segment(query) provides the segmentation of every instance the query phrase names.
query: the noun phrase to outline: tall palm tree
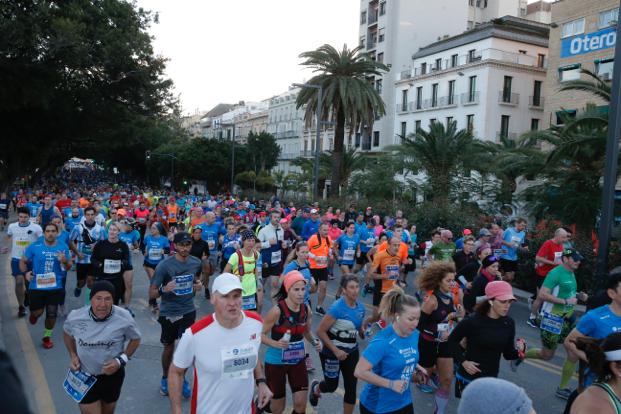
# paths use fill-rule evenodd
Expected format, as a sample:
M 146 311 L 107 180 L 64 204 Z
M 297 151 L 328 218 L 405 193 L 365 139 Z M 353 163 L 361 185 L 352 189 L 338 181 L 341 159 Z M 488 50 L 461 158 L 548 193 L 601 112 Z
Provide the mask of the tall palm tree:
M 564 82 L 558 91 L 573 91 L 578 90 L 588 92 L 595 96 L 596 96 L 609 103 L 611 99 L 611 83 L 605 81 L 593 72 L 586 69 L 581 69 L 581 73 L 587 75 L 587 79 L 580 79 Z
M 341 184 L 345 193 L 350 179 L 353 173 L 364 168 L 366 161 L 366 156 L 354 148 L 345 150 L 342 154 L 341 163 Z M 333 161 L 335 156 L 333 151 L 328 151 L 321 154 L 320 159 L 320 169 L 327 171 L 331 171 Z
M 332 46 L 326 44 L 312 51 L 305 52 L 299 55 L 304 60 L 301 64 L 311 69 L 317 74 L 309 80 L 307 84 L 320 85 L 323 90 L 323 97 L 320 110 L 321 120 L 335 122 L 334 148 L 332 152 L 331 181 L 331 196 L 338 196 L 342 178 L 342 159 L 345 130 L 346 126 L 355 131 L 365 127 L 367 131 L 372 131 L 373 122 L 376 116 L 381 116 L 385 114 L 385 106 L 380 96 L 368 78 L 375 76 L 380 76 L 388 70 L 387 66 L 372 59 L 358 47 L 350 50 L 345 44 L 340 52 Z M 303 88 L 298 95 L 296 103 L 298 108 L 306 105 L 305 118 L 307 125 L 310 125 L 317 110 L 318 90 L 313 88 Z

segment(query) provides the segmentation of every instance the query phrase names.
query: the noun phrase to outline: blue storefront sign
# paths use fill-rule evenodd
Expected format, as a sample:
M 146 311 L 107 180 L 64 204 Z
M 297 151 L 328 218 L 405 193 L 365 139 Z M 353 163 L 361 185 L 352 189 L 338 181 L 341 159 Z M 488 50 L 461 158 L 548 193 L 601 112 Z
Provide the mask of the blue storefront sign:
M 610 27 L 596 32 L 574 36 L 562 40 L 561 47 L 561 57 L 565 58 L 598 51 L 614 47 L 616 42 L 616 27 Z

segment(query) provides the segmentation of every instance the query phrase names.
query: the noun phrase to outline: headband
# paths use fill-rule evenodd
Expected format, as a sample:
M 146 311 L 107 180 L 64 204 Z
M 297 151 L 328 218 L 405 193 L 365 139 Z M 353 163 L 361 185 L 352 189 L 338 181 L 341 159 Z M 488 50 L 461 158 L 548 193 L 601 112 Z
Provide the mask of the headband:
M 621 349 L 616 349 L 618 350 L 604 352 L 607 361 L 612 362 L 621 361 Z

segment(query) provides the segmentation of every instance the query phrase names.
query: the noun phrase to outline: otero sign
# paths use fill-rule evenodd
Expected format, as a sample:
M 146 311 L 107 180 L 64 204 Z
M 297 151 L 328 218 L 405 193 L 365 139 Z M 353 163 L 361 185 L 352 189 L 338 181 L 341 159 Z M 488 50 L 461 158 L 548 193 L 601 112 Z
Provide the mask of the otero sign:
M 611 27 L 592 33 L 584 34 L 562 39 L 561 48 L 561 57 L 565 58 L 598 51 L 615 47 L 616 39 L 616 27 Z

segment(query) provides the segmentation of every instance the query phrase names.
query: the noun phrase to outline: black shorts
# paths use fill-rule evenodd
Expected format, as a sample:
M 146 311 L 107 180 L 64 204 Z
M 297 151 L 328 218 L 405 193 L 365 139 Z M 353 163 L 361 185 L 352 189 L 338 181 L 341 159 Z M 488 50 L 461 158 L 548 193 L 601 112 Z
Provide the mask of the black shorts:
M 326 268 L 319 268 L 315 269 L 311 268 L 310 271 L 313 278 L 317 284 L 321 281 L 322 281 L 326 282 L 328 278 L 328 269 Z
M 8 220 L 9 216 L 8 210 L 0 210 L 0 218 L 2 218 L 6 220 Z
M 361 251 L 360 256 L 356 257 L 355 262 L 357 264 L 361 266 L 369 262 L 366 253 L 362 253 Z
M 34 311 L 43 309 L 47 306 L 59 305 L 62 301 L 64 297 L 64 289 L 44 290 L 37 290 L 33 289 L 28 291 L 29 299 L 29 307 L 30 311 Z
M 281 268 L 280 264 L 275 264 L 277 265 L 264 266 L 262 270 L 262 278 L 266 278 L 270 276 L 280 276 L 281 272 Z
M 90 404 L 98 401 L 102 401 L 109 404 L 117 401 L 119 398 L 125 375 L 124 369 L 122 366 L 118 371 L 111 375 L 98 375 L 97 380 L 93 386 L 83 398 L 80 404 Z
M 397 410 L 392 411 L 384 413 L 385 414 L 414 414 L 413 405 L 414 404 L 410 403 L 409 404 Z M 360 411 L 361 414 L 375 414 L 375 412 L 368 409 L 361 403 L 359 407 Z
M 125 285 L 123 277 L 118 277 L 112 279 L 96 278 L 96 281 L 103 280 L 105 280 L 111 283 L 115 288 L 115 293 L 113 296 L 113 300 L 115 305 L 119 305 L 119 301 L 122 299 L 125 292 Z
M 407 273 L 412 272 L 416 270 L 416 259 L 413 255 L 409 255 L 408 258 L 412 260 L 412 264 L 406 264 L 404 265 L 404 269 L 405 273 Z
M 537 275 L 535 280 L 537 289 L 540 289 L 542 286 L 545 279 L 545 277 L 540 277 L 542 276 Z
M 273 394 L 273 399 L 280 399 L 286 397 L 286 383 L 288 382 L 292 393 L 308 390 L 308 375 L 305 360 L 303 359 L 296 364 L 273 364 L 265 363 L 265 375 L 268 387 L 269 387 Z
M 82 281 L 86 280 L 86 279 L 89 274 L 92 275 L 92 265 L 89 263 L 77 263 L 76 266 L 76 273 L 77 279 L 78 281 Z
M 196 310 L 186 314 L 181 319 L 171 322 L 166 316 L 159 316 L 158 321 L 161 326 L 161 336 L 160 340 L 162 344 L 174 344 L 175 341 L 181 337 L 185 330 L 195 323 L 196 315 Z
M 143 263 L 143 267 L 147 267 L 152 269 L 155 270 L 157 265 L 155 264 L 147 263 L 149 262 L 145 261 Z
M 516 272 L 518 268 L 518 262 L 516 261 L 500 258 L 499 263 L 500 270 L 504 272 Z
M 382 293 L 381 290 L 382 285 L 382 281 L 378 279 L 377 278 L 374 282 L 374 286 L 372 304 L 377 307 L 380 303 L 385 293 Z
M 423 368 L 430 368 L 436 365 L 437 358 L 454 358 L 450 350 L 448 342 L 443 342 L 429 341 L 420 336 L 418 345 L 419 347 L 419 354 L 420 358 L 419 363 Z

